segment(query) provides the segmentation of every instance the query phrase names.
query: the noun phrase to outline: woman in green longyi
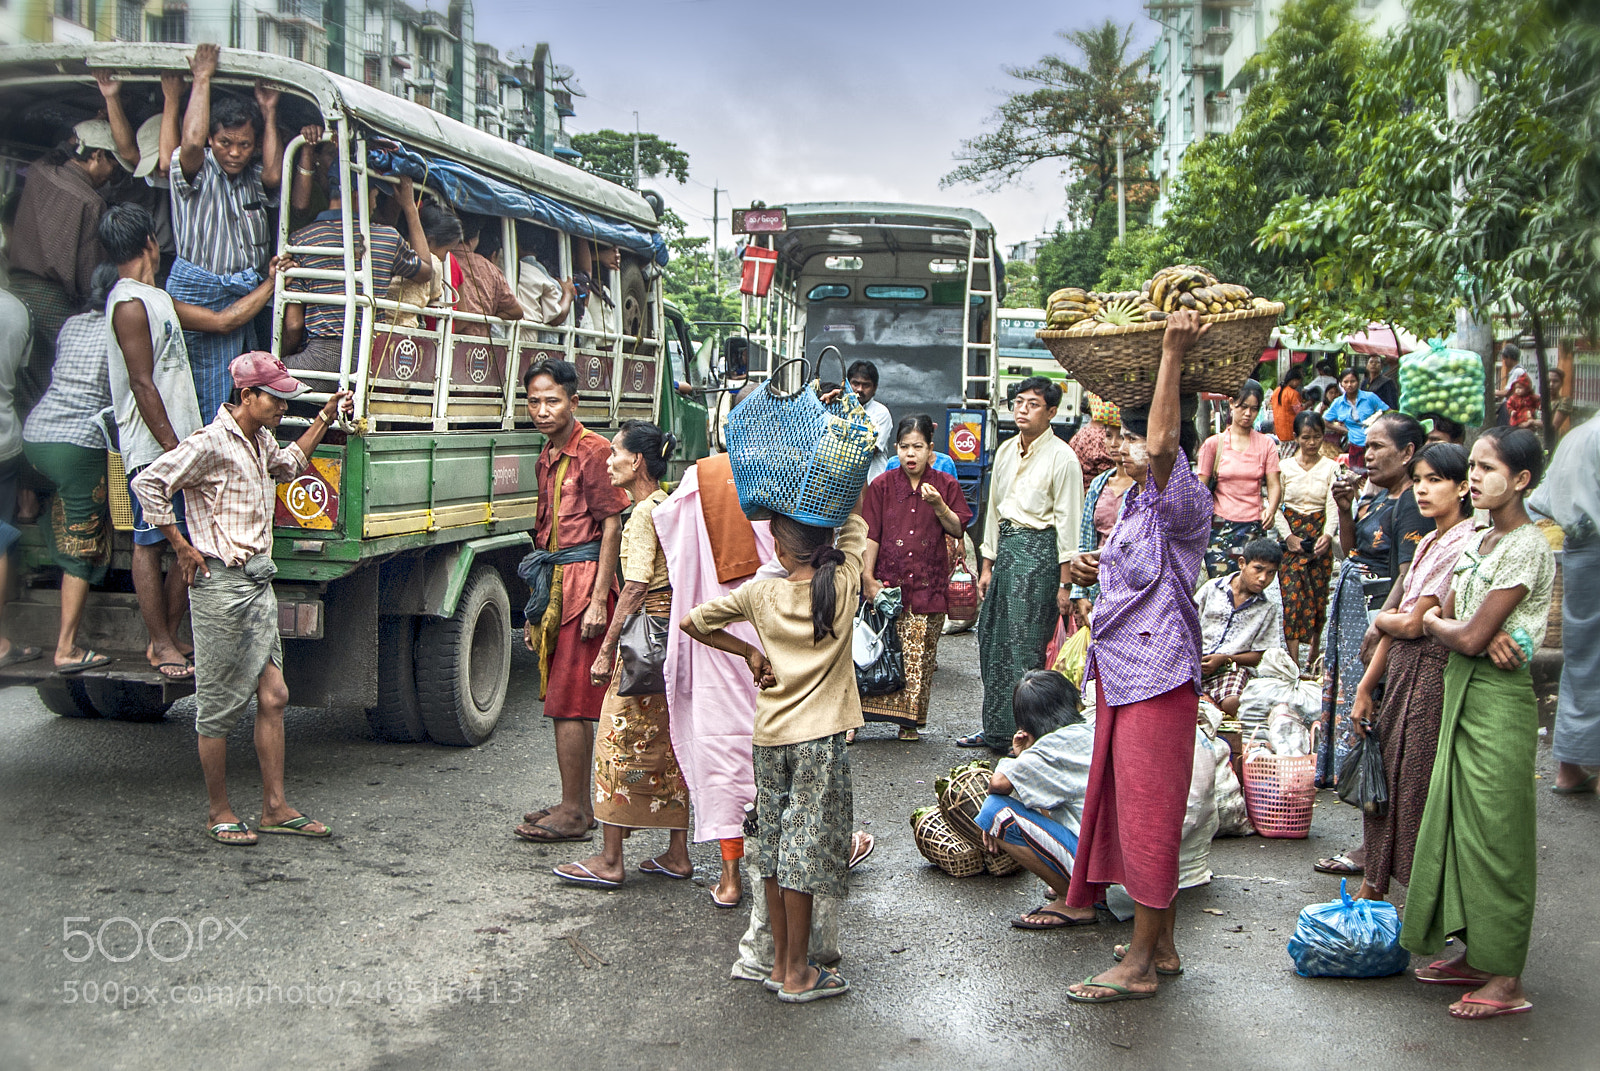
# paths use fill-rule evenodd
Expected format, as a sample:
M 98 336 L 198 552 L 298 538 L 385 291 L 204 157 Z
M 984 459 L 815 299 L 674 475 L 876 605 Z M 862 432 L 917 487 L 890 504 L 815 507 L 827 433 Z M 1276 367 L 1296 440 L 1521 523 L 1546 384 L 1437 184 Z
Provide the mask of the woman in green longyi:
M 1472 991 L 1450 1006 L 1452 1017 L 1478 1019 L 1533 1010 L 1521 987 L 1534 914 L 1536 858 L 1534 791 L 1537 710 L 1528 661 L 1544 637 L 1554 575 L 1554 559 L 1546 539 L 1529 520 L 1523 500 L 1543 474 L 1543 453 L 1537 436 L 1523 428 L 1490 428 L 1473 445 L 1469 475 L 1472 504 L 1489 512 L 1494 525 L 1463 548 L 1445 604 L 1425 613 L 1425 632 L 1451 651 L 1444 676 L 1444 698 L 1437 753 L 1419 832 L 1400 941 L 1411 952 L 1434 955 L 1451 935 L 1464 938 L 1465 952 L 1416 971 L 1419 982 L 1470 987 Z

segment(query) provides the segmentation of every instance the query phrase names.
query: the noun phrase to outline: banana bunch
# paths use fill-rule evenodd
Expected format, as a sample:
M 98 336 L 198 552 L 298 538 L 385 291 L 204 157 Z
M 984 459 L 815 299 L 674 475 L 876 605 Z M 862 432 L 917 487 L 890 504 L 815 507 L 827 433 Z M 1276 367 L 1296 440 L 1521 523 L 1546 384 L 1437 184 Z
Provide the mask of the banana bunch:
M 1046 309 L 1048 330 L 1060 330 L 1069 328 L 1101 311 L 1100 295 L 1092 295 L 1082 288 L 1068 287 L 1057 290 L 1048 296 Z
M 1221 282 L 1206 269 L 1193 265 L 1180 265 L 1162 269 L 1146 285 L 1145 294 L 1147 302 L 1161 315 L 1147 314 L 1147 320 L 1159 320 L 1179 309 L 1191 309 L 1204 314 L 1218 314 L 1260 307 L 1268 303 L 1265 299 L 1254 296 L 1248 288 L 1238 284 Z

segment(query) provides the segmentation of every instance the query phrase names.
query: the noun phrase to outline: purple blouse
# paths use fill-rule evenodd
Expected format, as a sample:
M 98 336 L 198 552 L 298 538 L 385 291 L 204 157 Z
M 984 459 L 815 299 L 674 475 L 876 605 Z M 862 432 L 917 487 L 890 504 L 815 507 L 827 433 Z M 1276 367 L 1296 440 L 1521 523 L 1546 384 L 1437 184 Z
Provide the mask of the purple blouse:
M 1119 519 L 1101 552 L 1099 572 L 1100 597 L 1095 607 L 1085 678 L 1094 677 L 1107 706 L 1120 706 L 1153 698 L 1187 682 L 1199 691 L 1201 632 L 1197 608 L 1191 596 L 1209 539 L 1213 510 L 1212 496 L 1196 479 L 1186 456 L 1180 453 L 1163 492 L 1149 475 L 1145 486 L 1128 488 Z

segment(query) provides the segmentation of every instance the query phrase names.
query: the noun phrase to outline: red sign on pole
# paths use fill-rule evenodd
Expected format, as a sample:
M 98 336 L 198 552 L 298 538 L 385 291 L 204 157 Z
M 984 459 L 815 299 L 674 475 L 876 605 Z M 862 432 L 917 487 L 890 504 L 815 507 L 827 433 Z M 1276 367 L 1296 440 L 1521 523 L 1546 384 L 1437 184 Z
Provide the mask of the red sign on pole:
M 732 210 L 732 229 L 734 233 L 777 233 L 786 231 L 786 208 L 750 208 Z

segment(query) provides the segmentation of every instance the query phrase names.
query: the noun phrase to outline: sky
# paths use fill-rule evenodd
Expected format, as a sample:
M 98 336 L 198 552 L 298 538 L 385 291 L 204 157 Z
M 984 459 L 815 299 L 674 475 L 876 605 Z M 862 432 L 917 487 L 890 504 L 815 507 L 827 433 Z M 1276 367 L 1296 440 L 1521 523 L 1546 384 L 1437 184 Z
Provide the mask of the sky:
M 760 201 L 877 200 L 957 205 L 977 209 L 993 221 L 1003 247 L 1050 230 L 1062 214 L 1064 183 L 1058 168 L 1042 164 L 998 193 L 967 185 L 940 190 L 939 178 L 953 168 L 959 143 L 988 129 L 997 104 L 1023 84 L 1005 74 L 1006 65 L 1029 65 L 1046 53 L 1073 53 L 1056 31 L 1091 27 L 1109 18 L 1136 26 L 1136 48 L 1154 41 L 1155 29 L 1137 0 L 1081 0 L 1073 4 L 1018 0 L 993 5 L 945 0 L 816 0 L 781 4 L 744 0 L 475 0 L 476 36 L 508 52 L 548 41 L 555 62 L 572 66 L 587 96 L 576 101 L 568 132 L 633 128 L 636 110 L 641 128 L 678 144 L 690 157 L 690 182 L 681 186 L 665 176 L 652 182 L 695 234 L 709 234 L 713 185 L 721 189 L 721 238 L 727 239 L 727 209 Z

